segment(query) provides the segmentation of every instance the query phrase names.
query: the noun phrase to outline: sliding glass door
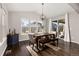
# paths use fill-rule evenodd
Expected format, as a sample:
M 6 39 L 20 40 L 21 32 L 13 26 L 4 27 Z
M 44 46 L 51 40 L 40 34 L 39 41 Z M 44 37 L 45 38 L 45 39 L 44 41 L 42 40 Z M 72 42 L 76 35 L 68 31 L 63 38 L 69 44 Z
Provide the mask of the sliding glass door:
M 63 30 L 65 30 L 64 27 L 65 23 L 65 19 L 55 19 L 57 20 L 52 20 L 52 31 L 55 32 L 57 37 L 61 39 L 64 39 L 65 34 L 64 36 L 65 31 Z

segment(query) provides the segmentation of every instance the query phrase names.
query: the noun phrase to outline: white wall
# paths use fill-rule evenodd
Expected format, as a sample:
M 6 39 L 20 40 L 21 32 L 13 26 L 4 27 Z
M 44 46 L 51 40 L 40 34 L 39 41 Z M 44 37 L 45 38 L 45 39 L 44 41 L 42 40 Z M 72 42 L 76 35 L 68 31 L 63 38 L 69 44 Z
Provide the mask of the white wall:
M 79 15 L 75 10 L 72 12 L 68 12 L 68 14 L 65 14 L 65 39 L 64 40 L 68 42 L 70 42 L 69 32 L 68 23 L 68 19 L 69 21 L 70 29 L 71 41 L 72 42 L 78 43 L 79 45 L 79 26 L 78 28 L 79 24 Z M 50 27 L 49 28 L 49 32 L 51 30 Z M 48 25 L 50 26 L 52 24 Z M 50 18 L 50 20 L 51 20 L 51 19 Z
M 20 21 L 21 17 L 25 17 L 29 19 L 38 19 L 39 18 L 39 14 L 38 14 L 34 12 L 9 12 L 9 23 L 8 21 L 9 25 L 9 28 L 13 29 L 14 27 L 16 29 L 17 33 L 21 33 L 21 22 Z M 71 36 L 71 41 L 74 42 L 79 43 L 79 38 L 78 40 L 79 36 L 78 33 L 79 35 L 79 26 L 78 28 L 79 22 L 79 14 L 74 11 L 69 13 L 70 26 L 70 30 L 71 34 L 70 32 Z M 48 29 L 47 27 L 46 30 Z M 46 21 L 46 23 L 47 23 L 47 22 Z M 67 35 L 67 34 L 66 33 L 66 35 Z M 68 38 L 68 40 L 69 40 L 69 39 Z
M 9 12 L 8 17 L 9 15 L 8 19 L 9 18 L 8 22 L 9 24 L 9 28 L 13 30 L 15 28 L 17 33 L 21 34 L 22 31 L 21 28 L 22 30 L 21 25 L 21 18 L 23 18 L 23 17 L 27 19 L 36 20 L 37 20 L 38 22 L 39 18 L 40 15 L 34 12 Z M 26 39 L 22 39 L 20 35 L 20 39 L 18 40 L 22 41 Z M 26 36 L 21 36 L 24 37 Z
M 65 37 L 64 41 L 70 42 L 69 30 L 68 25 L 68 19 L 69 21 L 70 29 L 71 41 L 72 42 L 78 43 L 79 45 L 79 26 L 78 28 L 79 24 L 79 15 L 75 10 L 72 12 L 67 13 L 69 14 L 65 14 Z
M 21 33 L 21 18 L 23 18 L 23 17 L 27 19 L 32 19 L 32 20 L 40 18 L 38 17 L 40 16 L 36 13 L 32 12 L 9 12 L 8 17 L 9 15 L 8 19 L 9 17 L 9 22 L 8 22 L 9 24 L 9 28 L 14 29 L 15 28 L 17 33 Z
M 0 55 L 1 57 L 4 53 L 6 49 L 7 45 L 6 35 L 8 34 L 8 12 L 7 12 L 5 4 L 2 4 L 2 8 L 0 8 L 1 12 L 0 10 L 0 32 L 1 30 L 0 35 Z
M 71 12 L 73 13 L 69 13 L 70 26 L 71 37 L 71 41 L 79 44 L 79 14 L 75 12 Z

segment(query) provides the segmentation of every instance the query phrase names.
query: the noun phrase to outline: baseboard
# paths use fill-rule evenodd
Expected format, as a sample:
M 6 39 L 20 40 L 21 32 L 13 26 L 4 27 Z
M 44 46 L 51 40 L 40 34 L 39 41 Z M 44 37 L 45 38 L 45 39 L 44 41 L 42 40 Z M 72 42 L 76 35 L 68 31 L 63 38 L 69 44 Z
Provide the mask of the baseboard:
M 6 37 L 4 37 L 2 42 L 0 46 L 1 50 L 0 48 L 1 52 L 0 50 L 0 56 L 3 56 L 5 51 L 7 47 L 7 44 Z
M 78 44 L 79 44 L 79 42 L 71 41 L 72 42 Z
M 7 45 L 6 45 L 1 55 L 2 56 L 3 56 L 5 51 L 7 47 Z
M 79 42 L 77 41 L 72 41 L 71 39 L 71 43 L 74 43 L 79 44 Z M 64 40 L 66 42 L 70 42 L 68 41 Z
M 22 40 L 18 40 L 21 41 L 25 41 L 29 39 L 24 39 Z

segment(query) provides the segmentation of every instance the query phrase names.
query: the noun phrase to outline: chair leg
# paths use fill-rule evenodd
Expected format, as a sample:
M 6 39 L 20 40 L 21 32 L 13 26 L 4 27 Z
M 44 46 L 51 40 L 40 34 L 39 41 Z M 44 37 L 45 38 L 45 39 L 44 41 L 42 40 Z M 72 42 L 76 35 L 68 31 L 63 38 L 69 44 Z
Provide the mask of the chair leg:
M 32 43 L 33 47 L 31 48 L 34 48 L 34 43 L 33 45 Z
M 57 48 L 58 46 L 58 38 L 57 40 Z
M 30 43 L 32 42 L 28 41 L 29 46 L 32 44 Z
M 44 44 L 40 43 L 40 48 L 43 49 L 44 48 Z

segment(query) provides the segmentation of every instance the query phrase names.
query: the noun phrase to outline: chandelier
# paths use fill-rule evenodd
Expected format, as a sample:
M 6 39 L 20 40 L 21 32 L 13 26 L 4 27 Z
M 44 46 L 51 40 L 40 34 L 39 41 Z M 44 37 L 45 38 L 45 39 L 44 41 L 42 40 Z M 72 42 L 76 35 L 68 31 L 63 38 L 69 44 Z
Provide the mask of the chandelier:
M 42 9 L 41 20 L 44 20 L 45 18 L 43 11 L 45 10 L 43 10 L 44 4 L 43 2 L 42 4 Z

